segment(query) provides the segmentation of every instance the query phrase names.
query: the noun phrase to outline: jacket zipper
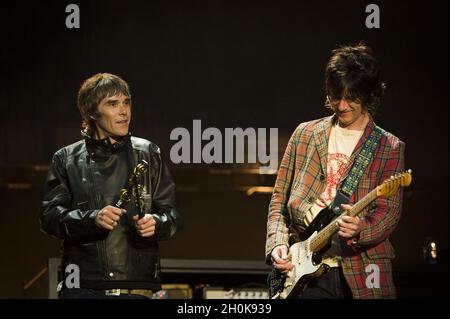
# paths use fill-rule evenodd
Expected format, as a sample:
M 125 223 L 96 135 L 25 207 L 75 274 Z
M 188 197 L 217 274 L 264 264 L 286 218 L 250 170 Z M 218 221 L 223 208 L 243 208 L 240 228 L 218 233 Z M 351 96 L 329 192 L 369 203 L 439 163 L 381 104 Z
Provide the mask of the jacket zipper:
M 91 181 L 91 185 L 92 193 L 94 197 L 95 206 L 94 209 L 100 209 L 101 207 L 100 197 L 95 188 L 94 177 L 93 171 L 94 169 L 94 161 L 90 160 L 90 166 L 89 164 L 90 169 L 89 172 Z M 104 240 L 97 242 L 97 244 L 98 250 L 102 257 L 103 263 L 104 261 L 105 269 L 106 273 L 104 273 L 105 278 L 109 278 L 108 274 L 109 272 L 109 265 L 107 256 L 106 251 L 106 244 Z

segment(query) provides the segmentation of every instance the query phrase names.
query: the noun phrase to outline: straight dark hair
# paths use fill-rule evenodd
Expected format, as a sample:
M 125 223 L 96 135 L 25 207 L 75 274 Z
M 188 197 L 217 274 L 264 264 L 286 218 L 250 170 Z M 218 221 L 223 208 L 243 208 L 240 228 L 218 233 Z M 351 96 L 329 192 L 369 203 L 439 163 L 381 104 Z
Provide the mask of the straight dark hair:
M 380 104 L 386 87 L 385 83 L 381 81 L 380 70 L 379 64 L 371 48 L 366 45 L 361 41 L 358 45 L 352 45 L 342 46 L 332 51 L 332 55 L 326 67 L 325 74 L 325 82 L 327 97 L 325 104 L 326 107 L 331 108 L 334 112 L 335 103 L 343 98 L 352 101 L 356 101 L 362 104 L 363 108 L 373 115 Z
M 92 136 L 95 128 L 95 117 L 97 116 L 98 106 L 101 101 L 106 97 L 113 96 L 121 93 L 129 98 L 131 96 L 128 84 L 121 78 L 119 76 L 108 73 L 98 73 L 85 80 L 80 87 L 77 98 L 77 105 L 82 118 L 82 129 L 88 134 Z

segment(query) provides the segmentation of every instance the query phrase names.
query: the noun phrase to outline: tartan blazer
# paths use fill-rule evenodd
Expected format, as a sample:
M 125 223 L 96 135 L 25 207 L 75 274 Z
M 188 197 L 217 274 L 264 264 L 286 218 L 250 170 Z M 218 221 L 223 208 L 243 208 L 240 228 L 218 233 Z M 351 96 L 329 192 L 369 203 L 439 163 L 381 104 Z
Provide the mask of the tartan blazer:
M 336 116 L 332 116 L 303 123 L 296 128 L 289 141 L 280 165 L 269 208 L 267 224 L 266 253 L 266 262 L 270 265 L 270 254 L 274 247 L 284 244 L 289 247 L 289 238 L 292 234 L 300 233 L 305 229 L 304 220 L 305 214 L 324 190 L 326 185 L 328 141 L 332 125 L 336 123 Z M 396 256 L 389 239 L 399 220 L 401 214 L 403 193 L 401 188 L 393 197 L 379 197 L 364 209 L 359 216 L 362 221 L 361 232 L 356 240 L 347 240 L 351 253 L 342 257 L 343 272 L 354 298 L 396 298 L 396 292 L 392 276 L 391 260 Z M 384 131 L 371 162 L 366 169 L 357 187 L 350 198 L 350 205 L 355 203 L 391 176 L 404 170 L 404 154 L 405 144 L 392 134 Z M 340 182 L 345 179 L 356 157 L 375 126 L 374 120 L 371 118 L 352 154 L 347 170 L 343 175 Z M 373 279 L 379 273 L 379 287 Z M 379 272 L 374 272 L 374 265 L 378 266 Z

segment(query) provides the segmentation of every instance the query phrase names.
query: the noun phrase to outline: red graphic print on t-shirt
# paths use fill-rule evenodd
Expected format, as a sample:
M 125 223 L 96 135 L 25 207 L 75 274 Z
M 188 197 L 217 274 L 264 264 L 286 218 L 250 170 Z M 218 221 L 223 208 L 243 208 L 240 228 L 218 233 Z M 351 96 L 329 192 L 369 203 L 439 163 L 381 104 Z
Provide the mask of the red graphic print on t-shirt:
M 350 158 L 347 155 L 339 153 L 327 154 L 327 174 L 326 187 L 325 191 L 322 195 L 322 201 L 327 204 L 331 203 L 334 199 L 336 192 L 337 186 L 342 176 L 346 170 L 347 164 Z

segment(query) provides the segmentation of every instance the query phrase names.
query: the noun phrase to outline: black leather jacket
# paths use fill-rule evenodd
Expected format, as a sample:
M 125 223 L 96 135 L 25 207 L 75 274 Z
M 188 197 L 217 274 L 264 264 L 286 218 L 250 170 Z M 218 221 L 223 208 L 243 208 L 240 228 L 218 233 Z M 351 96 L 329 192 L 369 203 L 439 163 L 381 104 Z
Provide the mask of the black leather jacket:
M 54 155 L 45 186 L 41 212 L 41 230 L 63 240 L 64 248 L 62 263 L 62 271 L 70 264 L 76 264 L 80 270 L 80 287 L 101 289 L 120 288 L 150 289 L 156 291 L 160 289 L 160 263 L 158 241 L 171 238 L 181 227 L 181 219 L 175 208 L 175 186 L 168 170 L 162 159 L 158 146 L 148 140 L 127 136 L 117 143 L 111 145 L 108 139 L 95 140 L 88 137 L 80 141 L 59 150 Z M 149 163 L 146 179 L 146 188 L 152 196 L 151 211 L 156 221 L 155 236 L 145 238 L 138 236 L 131 217 L 137 213 L 132 203 L 126 206 L 127 214 L 121 217 L 119 225 L 112 231 L 101 229 L 95 225 L 95 218 L 100 209 L 107 205 L 114 205 L 118 198 L 119 190 L 124 187 L 133 169 L 143 159 Z M 106 189 L 113 193 L 117 196 L 106 195 Z

